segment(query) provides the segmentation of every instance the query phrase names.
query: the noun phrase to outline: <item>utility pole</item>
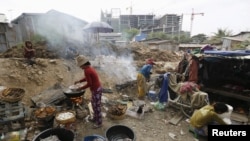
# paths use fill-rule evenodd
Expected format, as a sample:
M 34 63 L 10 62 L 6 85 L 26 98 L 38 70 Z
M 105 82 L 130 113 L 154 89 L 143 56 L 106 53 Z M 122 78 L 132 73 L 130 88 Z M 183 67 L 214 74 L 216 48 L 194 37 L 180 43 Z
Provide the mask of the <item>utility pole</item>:
M 183 14 L 186 15 L 191 15 L 191 19 L 190 28 L 190 37 L 192 34 L 193 22 L 195 14 L 196 15 L 200 15 L 204 16 L 204 13 L 194 13 L 194 9 L 192 7 L 192 13 L 190 14 Z
M 130 30 L 131 28 L 131 23 L 130 19 L 132 14 L 132 1 L 130 7 L 127 7 L 126 10 L 128 10 L 129 8 L 130 12 L 129 19 L 129 24 L 128 22 Z

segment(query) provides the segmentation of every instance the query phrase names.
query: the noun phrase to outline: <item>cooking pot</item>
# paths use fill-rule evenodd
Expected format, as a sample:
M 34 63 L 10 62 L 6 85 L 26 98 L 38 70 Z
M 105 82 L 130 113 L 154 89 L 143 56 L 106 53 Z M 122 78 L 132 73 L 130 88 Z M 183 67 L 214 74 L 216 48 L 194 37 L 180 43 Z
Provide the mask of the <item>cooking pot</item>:
M 126 140 L 136 141 L 136 137 L 134 131 L 130 128 L 128 126 L 122 125 L 114 125 L 107 129 L 105 134 L 108 141 L 113 141 L 124 140 L 128 139 Z
M 75 97 L 79 97 L 83 95 L 84 95 L 85 91 L 86 90 L 74 91 L 70 90 L 72 89 L 67 89 L 63 90 L 63 91 L 66 97 L 71 98 Z

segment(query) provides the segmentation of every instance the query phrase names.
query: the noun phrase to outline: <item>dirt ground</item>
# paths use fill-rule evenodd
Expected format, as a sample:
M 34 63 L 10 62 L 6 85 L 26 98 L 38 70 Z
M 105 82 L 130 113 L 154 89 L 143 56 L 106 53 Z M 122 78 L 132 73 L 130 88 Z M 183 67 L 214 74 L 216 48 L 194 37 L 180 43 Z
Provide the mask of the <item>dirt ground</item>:
M 0 86 L 24 88 L 25 94 L 22 100 L 23 103 L 27 108 L 33 105 L 31 98 L 58 83 L 65 87 L 69 87 L 75 81 L 84 76 L 82 70 L 75 65 L 75 61 L 71 59 L 67 59 L 57 58 L 52 52 L 46 52 L 46 47 L 42 47 L 40 54 L 36 59 L 36 64 L 32 66 L 27 65 L 22 57 L 21 49 L 15 48 L 13 49 L 1 54 L 0 62 L 1 66 L 0 71 Z M 132 85 L 123 89 L 124 90 L 117 91 L 116 86 L 118 84 L 122 84 L 128 81 L 135 80 L 136 71 L 142 66 L 147 58 L 151 58 L 155 59 L 156 63 L 152 74 L 163 73 L 168 69 L 174 69 L 181 57 L 181 53 L 146 49 L 140 44 L 134 44 L 130 46 L 133 55 L 132 59 L 107 56 L 103 56 L 90 60 L 92 64 L 97 70 L 101 80 L 104 89 L 112 90 L 112 93 L 103 93 L 103 96 L 107 97 L 108 101 L 120 100 L 122 95 L 126 94 L 136 100 L 136 85 Z M 149 100 L 145 99 L 146 105 L 152 109 L 154 109 L 150 112 L 146 112 L 143 119 L 138 119 L 127 116 L 121 120 L 114 120 L 105 115 L 108 111 L 103 110 L 104 115 L 103 122 L 103 127 L 96 129 L 91 128 L 92 122 L 86 122 L 85 119 L 78 119 L 76 125 L 77 131 L 76 141 L 82 141 L 85 136 L 96 134 L 105 137 L 106 130 L 113 125 L 121 124 L 130 127 L 134 132 L 136 137 L 136 141 L 156 141 L 181 140 L 191 141 L 196 140 L 192 133 L 188 132 L 188 124 L 186 120 L 188 118 L 183 118 L 178 125 L 170 124 L 168 121 L 179 112 L 179 110 L 168 106 L 165 110 L 157 110 L 151 105 Z M 36 127 L 33 123 L 34 129 L 28 132 L 30 139 L 40 132 L 35 131 Z M 90 93 L 88 89 L 84 95 L 85 99 L 90 99 Z M 169 133 L 172 133 L 176 135 L 176 139 L 170 138 Z

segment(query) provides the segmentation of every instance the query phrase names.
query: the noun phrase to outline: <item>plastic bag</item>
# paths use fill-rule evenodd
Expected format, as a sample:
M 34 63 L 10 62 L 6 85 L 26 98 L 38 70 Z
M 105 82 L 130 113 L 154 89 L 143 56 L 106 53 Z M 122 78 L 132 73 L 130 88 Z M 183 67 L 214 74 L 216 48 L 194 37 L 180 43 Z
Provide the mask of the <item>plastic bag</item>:
M 166 106 L 166 103 L 160 103 L 159 101 L 155 103 L 154 107 L 158 110 L 164 110 Z

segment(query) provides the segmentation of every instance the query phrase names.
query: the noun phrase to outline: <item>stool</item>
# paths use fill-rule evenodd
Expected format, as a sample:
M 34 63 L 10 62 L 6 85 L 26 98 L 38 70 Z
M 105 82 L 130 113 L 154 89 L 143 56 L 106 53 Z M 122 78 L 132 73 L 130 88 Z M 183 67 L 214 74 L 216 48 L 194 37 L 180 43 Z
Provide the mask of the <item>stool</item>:
M 24 119 L 25 117 L 25 110 L 24 105 L 20 102 L 22 101 L 15 102 L 9 103 L 11 102 L 7 102 L 0 100 L 0 131 L 4 129 L 4 132 L 9 132 L 15 130 L 19 128 L 23 128 L 25 125 Z
M 0 123 L 1 130 L 0 131 L 1 132 L 9 132 L 24 128 L 25 127 L 25 123 L 24 118 L 17 118 L 19 119 L 11 120 L 10 120 L 6 122 Z

